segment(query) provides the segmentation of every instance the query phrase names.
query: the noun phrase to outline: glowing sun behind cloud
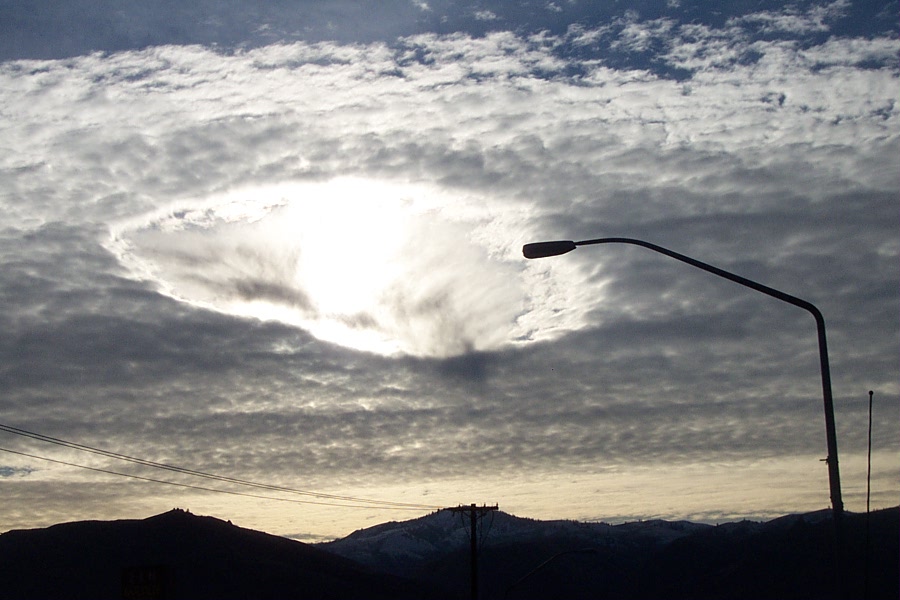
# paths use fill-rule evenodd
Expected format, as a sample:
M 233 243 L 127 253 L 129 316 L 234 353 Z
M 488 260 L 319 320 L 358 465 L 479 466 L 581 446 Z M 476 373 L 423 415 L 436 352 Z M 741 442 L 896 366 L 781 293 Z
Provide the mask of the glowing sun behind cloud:
M 388 355 L 402 353 L 423 356 L 450 356 L 472 351 L 493 349 L 518 340 L 533 338 L 529 323 L 522 260 L 510 248 L 498 250 L 495 222 L 464 207 L 472 202 L 429 187 L 350 178 L 314 183 L 292 183 L 244 189 L 209 198 L 185 201 L 115 226 L 108 246 L 136 276 L 153 281 L 164 294 L 195 305 L 235 315 L 285 322 L 304 328 L 319 338 L 353 348 Z

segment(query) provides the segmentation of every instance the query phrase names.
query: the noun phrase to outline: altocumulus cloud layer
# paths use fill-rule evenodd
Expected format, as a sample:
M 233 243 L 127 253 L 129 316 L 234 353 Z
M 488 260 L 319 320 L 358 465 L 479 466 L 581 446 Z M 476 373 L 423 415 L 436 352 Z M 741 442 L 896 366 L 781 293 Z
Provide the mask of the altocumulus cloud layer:
M 821 393 L 813 322 L 806 313 L 641 249 L 611 245 L 526 264 L 520 245 L 542 239 L 629 236 L 652 241 L 813 301 L 828 322 L 846 503 L 851 511 L 863 508 L 867 390 L 876 392 L 874 497 L 886 506 L 896 499 L 898 314 L 897 50 L 892 7 L 875 3 L 806 3 L 713 14 L 687 2 L 604 13 L 571 1 L 510 7 L 396 2 L 367 19 L 350 2 L 283 10 L 264 4 L 217 12 L 201 4 L 157 14 L 127 3 L 114 13 L 51 7 L 41 16 L 7 3 L 0 70 L 0 168 L 1 422 L 162 462 L 322 492 L 347 492 L 440 505 L 489 500 L 531 516 L 620 519 L 647 515 L 702 518 L 766 515 L 828 506 Z M 256 508 L 95 474 L 3 453 L 4 523 L 11 527 L 160 510 L 189 502 L 193 509 L 243 515 L 248 524 L 282 533 L 346 534 L 371 514 Z M 129 468 L 5 435 L 0 447 L 106 468 Z

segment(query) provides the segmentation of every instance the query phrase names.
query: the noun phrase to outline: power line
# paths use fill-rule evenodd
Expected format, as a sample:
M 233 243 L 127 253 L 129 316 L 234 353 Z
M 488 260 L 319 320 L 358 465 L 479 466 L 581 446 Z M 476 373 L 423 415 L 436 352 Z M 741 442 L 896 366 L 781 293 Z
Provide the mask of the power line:
M 177 466 L 160 463 L 76 443 L 29 431 L 8 425 L 0 424 L 0 430 L 45 442 L 71 448 L 137 464 L 210 479 L 230 483 L 265 489 L 334 500 L 368 503 L 379 505 L 386 505 L 419 509 L 435 509 L 440 507 L 418 504 L 366 499 L 347 496 L 335 495 L 261 483 L 208 473 Z
M 287 502 L 349 508 L 362 508 L 371 509 L 376 507 L 368 505 L 352 505 L 321 502 L 310 500 L 301 500 L 260 495 L 234 491 L 218 489 L 146 477 L 83 465 L 22 452 L 0 447 L 0 451 L 68 466 L 80 468 L 102 473 L 130 478 L 148 482 L 164 484 L 209 492 L 221 493 L 246 497 Z M 415 510 L 410 507 L 385 506 L 376 508 L 399 510 Z
M 430 505 L 360 498 L 349 496 L 329 494 L 262 483 L 203 472 L 178 466 L 161 463 L 80 444 L 7 425 L 0 423 L 0 430 L 32 439 L 141 465 L 222 482 L 269 490 L 344 502 L 358 503 L 355 505 L 350 505 L 308 501 L 290 500 L 294 502 L 360 508 L 382 508 L 416 510 L 437 510 L 442 507 Z M 269 497 L 215 489 L 146 478 L 74 464 L 38 456 L 34 456 L 9 450 L 5 451 L 68 465 L 117 475 L 194 488 L 263 498 Z

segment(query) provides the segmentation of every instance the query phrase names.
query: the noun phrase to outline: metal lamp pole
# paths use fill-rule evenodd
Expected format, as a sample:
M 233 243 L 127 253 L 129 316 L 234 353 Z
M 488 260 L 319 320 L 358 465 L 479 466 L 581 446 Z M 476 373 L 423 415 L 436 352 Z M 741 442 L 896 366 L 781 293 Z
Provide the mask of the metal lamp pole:
M 841 492 L 833 402 L 824 318 L 819 309 L 811 303 L 743 277 L 654 244 L 637 239 L 618 237 L 611 237 L 579 241 L 554 241 L 526 244 L 523 248 L 524 257 L 531 259 L 559 255 L 575 250 L 577 246 L 612 243 L 618 243 L 636 245 L 649 249 L 750 288 L 767 295 L 804 309 L 813 315 L 817 328 L 824 407 L 828 456 L 825 460 L 828 467 L 831 500 L 836 534 L 836 550 L 842 543 L 842 525 L 844 509 Z

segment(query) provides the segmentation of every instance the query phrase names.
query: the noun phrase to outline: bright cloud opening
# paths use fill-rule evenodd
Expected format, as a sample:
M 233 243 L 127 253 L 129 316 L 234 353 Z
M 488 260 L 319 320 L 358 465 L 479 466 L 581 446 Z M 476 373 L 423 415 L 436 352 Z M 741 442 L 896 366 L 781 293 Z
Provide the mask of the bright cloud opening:
M 387 355 L 449 356 L 498 348 L 513 341 L 540 337 L 535 316 L 546 312 L 555 295 L 547 290 L 525 288 L 522 277 L 523 261 L 511 252 L 498 252 L 497 225 L 483 212 L 458 210 L 460 203 L 471 202 L 427 186 L 348 178 L 312 183 L 292 183 L 244 189 L 209 198 L 185 201 L 116 226 L 109 246 L 136 277 L 153 281 L 163 293 L 182 301 L 229 314 L 288 323 L 305 329 L 321 339 L 361 350 Z M 452 218 L 441 208 L 452 204 L 455 208 Z M 547 322 L 547 327 L 557 330 L 560 322 Z M 539 298 L 540 308 L 526 296 Z

